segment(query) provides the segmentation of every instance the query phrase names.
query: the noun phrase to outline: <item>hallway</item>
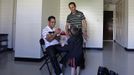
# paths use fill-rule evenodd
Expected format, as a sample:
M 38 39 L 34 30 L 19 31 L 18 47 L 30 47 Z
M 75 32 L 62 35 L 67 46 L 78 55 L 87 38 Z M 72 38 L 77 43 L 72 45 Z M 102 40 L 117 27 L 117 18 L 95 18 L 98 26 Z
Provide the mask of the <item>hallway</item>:
M 104 47 L 103 51 L 95 50 L 86 50 L 85 56 L 86 60 L 86 67 L 85 69 L 81 71 L 81 75 L 97 75 L 97 72 L 98 66 L 103 66 L 103 65 L 107 67 L 108 67 L 108 69 L 112 70 L 119 73 L 119 75 L 133 75 L 134 73 L 133 71 L 134 67 L 133 62 L 134 64 L 134 60 L 132 60 L 134 57 L 134 52 L 129 52 L 124 50 L 124 48 L 123 48 L 119 45 L 115 43 L 109 42 L 104 42 Z M 39 67 L 42 65 L 43 61 L 41 62 L 26 62 L 18 61 L 14 61 L 14 52 L 3 52 L 5 53 L 0 53 L 0 75 L 48 75 L 48 72 L 45 66 L 40 72 Z M 65 70 L 65 74 L 63 75 L 70 75 L 70 69 L 68 66 Z

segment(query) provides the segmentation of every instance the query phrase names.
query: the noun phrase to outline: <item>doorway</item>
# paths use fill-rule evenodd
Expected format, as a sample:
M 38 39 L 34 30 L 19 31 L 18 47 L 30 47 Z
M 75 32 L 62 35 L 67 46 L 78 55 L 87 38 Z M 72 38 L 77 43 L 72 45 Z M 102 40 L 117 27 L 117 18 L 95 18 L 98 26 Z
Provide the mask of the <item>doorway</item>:
M 113 39 L 113 11 L 104 11 L 104 20 L 103 33 L 103 40 L 106 41 L 112 41 Z

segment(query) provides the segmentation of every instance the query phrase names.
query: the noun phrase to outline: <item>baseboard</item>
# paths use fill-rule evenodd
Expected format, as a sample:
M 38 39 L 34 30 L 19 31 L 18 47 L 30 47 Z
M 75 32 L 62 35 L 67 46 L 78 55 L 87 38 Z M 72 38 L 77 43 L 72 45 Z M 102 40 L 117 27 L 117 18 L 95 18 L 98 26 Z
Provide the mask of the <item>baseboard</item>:
M 134 49 L 129 49 L 125 47 L 124 49 L 127 51 L 134 51 Z
M 13 48 L 7 48 L 8 51 L 13 51 Z
M 5 48 L 7 49 L 0 50 L 0 53 L 11 51 L 13 51 L 13 48 Z
M 15 56 L 14 61 L 20 61 L 33 62 L 39 62 L 43 61 L 44 57 L 40 58 L 26 58 L 20 57 L 16 57 Z
M 134 51 L 134 49 L 129 49 L 125 47 L 124 47 L 121 45 L 115 40 L 113 41 L 122 47 L 127 51 Z
M 116 42 L 116 40 L 113 40 L 113 42 Z
M 7 52 L 7 50 L 0 50 L 0 53 Z
M 124 47 L 119 43 L 115 40 L 114 41 L 115 43 L 125 49 L 125 47 Z
M 93 47 L 95 48 L 87 47 L 82 48 L 85 50 L 103 50 L 103 48 L 97 48 Z

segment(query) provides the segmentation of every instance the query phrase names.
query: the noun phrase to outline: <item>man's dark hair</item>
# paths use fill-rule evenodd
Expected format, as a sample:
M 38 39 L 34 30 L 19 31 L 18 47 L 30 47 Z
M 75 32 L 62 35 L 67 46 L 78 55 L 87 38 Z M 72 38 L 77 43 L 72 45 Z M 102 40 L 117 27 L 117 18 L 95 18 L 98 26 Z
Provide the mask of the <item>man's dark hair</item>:
M 48 19 L 49 22 L 51 19 L 55 19 L 55 17 L 53 16 L 49 16 Z
M 75 2 L 71 2 L 67 5 L 70 6 L 72 3 L 76 8 L 76 6 Z

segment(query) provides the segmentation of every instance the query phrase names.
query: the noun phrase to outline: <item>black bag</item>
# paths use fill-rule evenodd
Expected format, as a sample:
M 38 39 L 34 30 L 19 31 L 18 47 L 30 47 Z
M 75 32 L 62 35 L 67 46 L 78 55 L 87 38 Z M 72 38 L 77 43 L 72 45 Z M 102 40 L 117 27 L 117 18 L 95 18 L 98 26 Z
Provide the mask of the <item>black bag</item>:
M 109 72 L 109 70 L 105 67 L 103 67 L 99 66 L 97 75 L 110 75 Z
M 119 75 L 117 73 L 111 70 L 109 71 L 110 75 Z

